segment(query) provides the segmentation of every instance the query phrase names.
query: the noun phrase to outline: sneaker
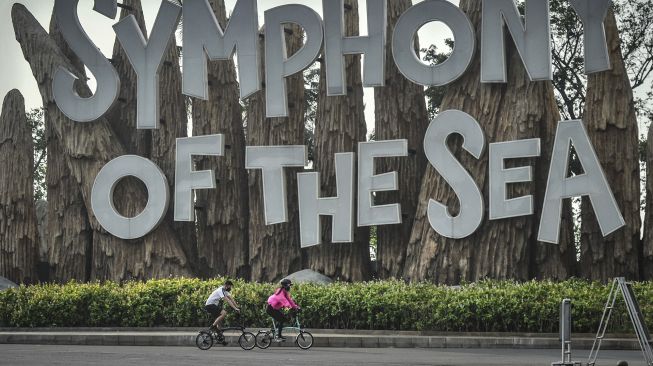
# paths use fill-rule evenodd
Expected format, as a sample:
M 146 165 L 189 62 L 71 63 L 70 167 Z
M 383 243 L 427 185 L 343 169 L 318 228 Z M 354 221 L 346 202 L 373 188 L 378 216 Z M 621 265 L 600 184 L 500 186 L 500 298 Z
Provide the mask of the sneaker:
M 275 336 L 274 340 L 276 341 L 274 342 L 282 342 L 286 341 L 286 338 L 282 336 Z

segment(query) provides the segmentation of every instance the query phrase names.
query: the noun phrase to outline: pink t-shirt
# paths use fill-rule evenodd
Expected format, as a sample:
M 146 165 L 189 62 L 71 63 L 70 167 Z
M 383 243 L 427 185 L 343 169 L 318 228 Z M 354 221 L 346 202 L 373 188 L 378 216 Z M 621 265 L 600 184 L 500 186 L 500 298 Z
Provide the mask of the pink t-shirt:
M 285 289 L 281 288 L 277 290 L 276 289 L 275 293 L 270 296 L 267 301 L 268 303 L 273 309 L 278 310 L 282 308 L 292 308 L 294 309 L 299 307 L 292 299 L 289 293 Z

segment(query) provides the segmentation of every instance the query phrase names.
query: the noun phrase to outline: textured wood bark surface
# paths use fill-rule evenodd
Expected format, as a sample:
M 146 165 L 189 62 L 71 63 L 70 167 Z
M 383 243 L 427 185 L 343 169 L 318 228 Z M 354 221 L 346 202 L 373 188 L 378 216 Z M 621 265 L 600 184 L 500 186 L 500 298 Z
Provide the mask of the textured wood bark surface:
M 272 225 L 265 225 L 262 178 L 261 170 L 249 170 L 249 205 L 250 211 L 249 234 L 249 252 L 251 271 L 251 281 L 276 281 L 289 274 L 301 269 L 301 256 L 299 236 L 299 223 L 296 174 L 302 168 L 285 168 L 286 183 L 288 222 Z M 288 90 L 289 118 L 266 118 L 265 88 L 248 99 L 247 110 L 247 146 L 304 145 L 304 121 L 305 103 L 303 74 L 299 72 L 286 80 Z M 287 26 L 286 46 L 289 57 L 303 46 L 302 29 L 297 26 Z M 261 30 L 260 51 L 263 59 L 261 63 L 261 77 L 264 78 L 264 34 Z
M 35 206 L 33 196 L 33 146 L 31 130 L 26 119 L 24 99 L 18 90 L 14 89 L 5 96 L 0 117 L 0 189 L 0 275 L 16 283 L 32 283 L 37 281 L 36 266 L 38 258 L 38 236 Z
M 171 35 L 159 72 L 159 111 L 160 115 L 159 128 L 151 131 L 151 160 L 160 167 L 166 176 L 172 198 L 175 185 L 176 139 L 188 136 L 188 121 L 187 108 L 184 95 L 182 93 L 182 80 L 179 51 L 176 44 L 175 36 Z M 172 228 L 179 241 L 192 270 L 197 273 L 197 239 L 195 222 L 174 222 L 174 203 L 172 199 L 164 221 Z
M 653 128 L 649 128 L 647 139 L 647 158 L 646 162 L 647 166 L 646 177 L 646 209 L 644 225 L 644 233 L 642 245 L 642 255 L 641 259 L 642 269 L 641 267 L 642 280 L 653 280 Z
M 244 168 L 245 140 L 239 97 L 239 89 L 233 60 L 210 62 L 208 66 L 209 100 L 205 101 L 197 99 L 193 99 L 193 135 L 224 134 L 225 144 L 225 155 L 220 157 L 196 157 L 197 170 L 214 170 L 217 183 L 217 189 L 196 191 L 196 210 L 198 230 L 198 250 L 200 267 L 204 276 L 228 275 L 247 278 L 249 274 L 248 241 L 248 224 L 249 218 L 247 194 L 247 173 Z M 226 26 L 226 16 L 224 0 L 210 0 L 211 5 L 221 26 Z
M 624 276 L 632 280 L 639 279 L 638 260 L 640 245 L 640 188 L 637 115 L 634 107 L 632 90 L 621 52 L 621 44 L 614 14 L 611 10 L 605 21 L 605 29 L 612 70 L 590 75 L 588 80 L 585 110 L 583 118 L 593 145 L 618 205 L 627 225 L 604 238 L 599 227 L 589 198 L 584 197 L 582 201 L 581 250 L 581 273 L 584 278 L 606 281 L 616 276 Z
M 49 280 L 54 282 L 65 283 L 71 280 L 85 281 L 89 279 L 93 239 L 87 211 L 79 185 L 69 169 L 66 160 L 66 156 L 61 141 L 55 132 L 55 124 L 62 121 L 54 121 L 62 114 L 50 113 L 46 110 L 44 117 L 46 126 L 48 163 L 46 173 L 46 180 L 48 196 L 47 213 L 47 232 L 48 248 Z M 50 33 L 55 42 L 67 57 L 73 54 L 63 39 L 53 14 L 50 24 Z M 76 62 L 77 70 L 82 69 L 82 63 Z
M 366 141 L 367 132 L 364 115 L 363 90 L 362 85 L 360 56 L 345 56 L 347 92 L 347 96 L 326 96 L 325 68 L 321 69 L 315 129 L 315 171 L 320 173 L 320 188 L 321 197 L 336 197 L 335 153 L 346 152 L 357 152 L 357 143 Z M 358 281 L 367 279 L 370 273 L 369 238 L 369 228 L 357 228 L 354 224 L 354 243 L 331 243 L 331 219 L 322 217 L 322 244 L 317 246 L 305 249 L 305 267 L 322 273 L 330 277 L 348 281 Z M 357 1 L 345 0 L 345 31 L 348 36 L 358 35 L 359 19 Z
M 537 241 L 537 231 L 541 216 L 541 211 L 545 194 L 557 125 L 561 118 L 555 99 L 554 90 L 552 84 L 548 82 L 530 83 L 536 85 L 532 94 L 528 95 L 529 103 L 539 103 L 541 109 L 533 113 L 541 118 L 539 137 L 541 141 L 541 154 L 533 171 L 534 175 L 533 184 L 535 191 L 536 230 L 532 233 L 531 269 L 530 274 L 532 278 L 543 279 L 563 280 L 573 276 L 577 275 L 576 246 L 574 239 L 572 205 L 571 199 L 566 199 L 562 202 L 559 241 L 557 245 Z
M 90 194 L 95 177 L 101 168 L 112 159 L 125 154 L 126 150 L 118 139 L 105 118 L 89 123 L 78 123 L 68 120 L 55 104 L 51 89 L 52 79 L 55 71 L 59 66 L 63 66 L 80 77 L 84 74 L 62 51 L 23 5 L 15 3 L 12 9 L 12 17 L 16 38 L 21 45 L 25 58 L 29 63 L 40 90 L 45 110 L 52 118 L 54 130 L 60 140 L 66 156 L 66 162 L 71 174 L 80 186 L 86 207 L 90 207 Z M 104 231 L 89 210 L 90 222 L 93 232 L 93 254 L 91 268 L 91 279 L 116 280 L 156 278 L 180 275 L 191 275 L 186 258 L 180 244 L 169 226 L 163 224 L 144 238 L 127 241 L 116 238 Z M 145 202 L 146 192 L 140 186 L 125 182 L 126 200 L 135 204 Z M 80 95 L 88 95 L 90 92 L 87 86 L 79 84 Z
M 151 130 L 136 129 L 137 97 L 137 77 L 135 72 L 128 59 L 127 55 L 116 37 L 113 48 L 113 52 L 111 62 L 116 70 L 120 78 L 120 92 L 117 100 L 107 114 L 106 117 L 119 140 L 120 140 L 129 154 L 133 154 L 150 158 L 151 142 Z M 141 2 L 140 0 L 126 0 L 122 2 L 125 7 L 121 8 L 120 17 L 121 20 L 132 14 L 147 40 L 147 32 Z
M 426 280 L 439 283 L 455 284 L 461 281 L 473 281 L 484 278 L 509 278 L 523 280 L 530 278 L 531 242 L 537 231 L 537 221 L 535 215 L 492 221 L 488 220 L 487 201 L 485 205 L 486 211 L 481 225 L 475 233 L 463 239 L 457 240 L 446 238 L 436 233 L 429 224 L 426 211 L 429 199 L 434 199 L 445 204 L 453 215 L 458 215 L 459 204 L 455 193 L 433 167 L 429 164 L 423 179 L 417 212 L 407 252 L 404 276 L 413 281 Z M 480 53 L 478 49 L 467 73 L 448 87 L 440 110 L 456 109 L 464 111 L 474 117 L 483 128 L 487 143 L 539 137 L 543 125 L 555 123 L 557 115 L 552 108 L 549 83 L 530 82 L 516 50 L 510 40 L 507 53 L 509 62 L 508 79 L 507 84 L 480 84 Z M 452 151 L 478 184 L 485 199 L 489 199 L 488 188 L 488 146 L 479 160 L 461 150 L 461 138 L 454 136 L 449 140 Z M 481 2 L 462 0 L 460 6 L 474 24 L 476 30 L 477 46 L 480 46 Z M 508 187 L 509 198 L 536 193 L 533 184 L 513 184 Z M 507 162 L 507 166 L 536 164 L 536 159 L 519 159 L 515 162 Z M 545 178 L 536 176 L 536 180 Z
M 385 225 L 377 227 L 377 259 L 378 277 L 383 278 L 400 277 L 403 273 L 406 249 L 408 244 L 417 207 L 420 188 L 427 161 L 423 149 L 423 138 L 429 123 L 425 100 L 424 88 L 411 82 L 400 73 L 394 62 L 391 50 L 392 31 L 401 14 L 412 5 L 412 0 L 397 0 L 388 2 L 388 33 L 385 72 L 385 87 L 375 88 L 375 139 L 379 141 L 383 140 L 404 139 L 408 140 L 409 157 L 377 159 L 378 173 L 396 171 L 399 178 L 399 191 L 376 193 L 375 204 L 401 203 L 402 224 L 394 225 Z

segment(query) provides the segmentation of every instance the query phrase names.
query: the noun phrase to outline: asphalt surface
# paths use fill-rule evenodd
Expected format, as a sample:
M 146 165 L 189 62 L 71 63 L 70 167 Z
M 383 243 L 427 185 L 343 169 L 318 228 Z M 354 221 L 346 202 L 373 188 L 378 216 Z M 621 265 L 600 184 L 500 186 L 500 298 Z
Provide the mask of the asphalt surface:
M 307 351 L 291 348 L 279 348 L 275 347 L 265 350 L 246 351 L 233 347 L 215 347 L 205 352 L 191 347 L 141 347 L 119 346 L 96 346 L 18 345 L 0 344 L 0 365 L 91 365 L 95 366 L 112 365 L 211 365 L 263 365 L 267 366 L 282 365 L 339 365 L 434 365 L 438 366 L 451 365 L 550 365 L 554 361 L 560 360 L 560 352 L 556 350 L 467 349 L 403 349 L 396 348 L 366 349 L 314 348 Z M 619 360 L 627 360 L 630 366 L 644 366 L 642 354 L 638 351 L 602 351 L 597 366 L 615 366 Z M 586 361 L 588 351 L 579 351 L 573 355 L 575 360 Z

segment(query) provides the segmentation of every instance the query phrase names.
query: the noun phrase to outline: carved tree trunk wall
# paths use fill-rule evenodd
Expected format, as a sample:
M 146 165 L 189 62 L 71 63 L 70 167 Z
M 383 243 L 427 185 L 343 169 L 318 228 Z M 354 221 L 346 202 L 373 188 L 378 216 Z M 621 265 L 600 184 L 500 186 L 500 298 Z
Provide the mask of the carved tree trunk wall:
M 599 227 L 589 198 L 583 197 L 581 212 L 581 273 L 584 278 L 606 281 L 616 276 L 622 276 L 635 280 L 639 278 L 638 259 L 640 247 L 640 187 L 637 119 L 633 101 L 633 95 L 621 52 L 621 44 L 614 14 L 611 10 L 604 23 L 612 70 L 590 75 L 588 81 L 584 118 L 590 138 L 625 221 L 626 226 L 604 238 Z
M 205 101 L 197 99 L 193 99 L 193 135 L 225 134 L 225 157 L 196 157 L 197 170 L 214 170 L 217 181 L 217 188 L 212 190 L 196 190 L 196 211 L 198 226 L 198 245 L 199 263 L 202 275 L 206 276 L 225 275 L 243 277 L 249 277 L 248 238 L 249 207 L 247 197 L 247 174 L 244 168 L 245 140 L 234 61 L 212 61 L 208 66 L 209 100 Z M 223 0 L 211 0 L 210 3 L 223 30 L 226 24 L 226 12 Z
M 113 52 L 111 62 L 116 70 L 120 78 L 120 93 L 117 100 L 106 116 L 118 138 L 123 144 L 128 153 L 137 155 L 149 158 L 151 147 L 151 130 L 136 129 L 137 109 L 137 76 L 117 38 L 114 43 Z M 147 32 L 142 8 L 140 0 L 126 0 L 121 3 L 125 6 L 121 9 L 120 20 L 133 15 L 145 37 L 147 37 Z
M 182 78 L 179 58 L 179 53 L 174 35 L 172 36 L 164 56 L 164 61 L 159 70 L 160 110 L 160 127 L 152 131 L 151 158 L 163 171 L 168 181 L 170 192 L 174 192 L 175 181 L 176 137 L 188 137 L 188 119 L 186 103 L 182 91 Z M 197 239 L 195 222 L 174 222 L 174 202 L 171 203 L 164 221 L 171 226 L 181 245 L 193 271 L 197 273 Z
M 38 281 L 36 270 L 36 265 L 38 258 L 38 236 L 36 214 L 33 193 L 33 147 L 31 131 L 26 118 L 24 100 L 19 91 L 14 89 L 5 96 L 0 117 L 0 189 L 0 275 L 16 283 L 32 283 Z
M 257 281 L 276 281 L 289 274 L 301 269 L 301 256 L 299 236 L 299 223 L 296 173 L 302 169 L 296 168 L 285 168 L 286 182 L 288 222 L 265 226 L 262 179 L 262 173 L 258 170 L 249 170 L 249 202 L 250 212 L 249 235 L 249 251 L 251 271 L 251 279 Z M 305 103 L 303 74 L 299 73 L 287 79 L 289 110 L 289 118 L 266 118 L 265 88 L 248 99 L 247 110 L 247 146 L 304 145 L 304 121 Z M 297 26 L 290 26 L 286 28 L 287 35 L 286 40 L 287 54 L 292 56 L 303 44 L 302 29 Z M 260 50 L 263 59 L 264 51 L 264 33 L 261 31 Z M 261 63 L 261 77 L 264 78 L 264 59 Z
M 475 233 L 464 239 L 456 240 L 446 238 L 436 233 L 429 224 L 426 212 L 429 199 L 434 199 L 447 205 L 452 214 L 457 215 L 459 208 L 458 200 L 454 192 L 430 164 L 423 179 L 417 212 L 407 253 L 404 276 L 412 280 L 427 280 L 440 283 L 456 284 L 463 280 L 472 281 L 484 278 L 509 278 L 524 280 L 530 278 L 529 267 L 533 237 L 537 234 L 537 221 L 535 215 L 508 219 L 489 221 L 487 211 L 481 225 Z M 459 109 L 473 116 L 484 130 L 487 143 L 539 137 L 543 126 L 552 124 L 557 116 L 552 107 L 549 83 L 531 83 L 514 47 L 511 40 L 508 44 L 509 71 L 507 84 L 480 84 L 480 53 L 478 49 L 467 73 L 449 86 L 442 103 L 441 110 Z M 487 148 L 479 160 L 466 153 L 462 153 L 460 137 L 450 138 L 450 145 L 457 158 L 470 173 L 482 191 L 484 198 L 488 198 L 488 155 Z M 477 45 L 480 45 L 481 1 L 462 0 L 459 5 L 473 23 L 477 32 Z M 511 198 L 535 193 L 534 184 L 514 184 L 509 186 L 508 193 Z M 520 159 L 516 162 L 508 162 L 508 166 L 535 164 L 535 159 Z
M 396 171 L 399 177 L 399 191 L 376 193 L 375 204 L 401 203 L 402 225 L 385 225 L 377 227 L 377 259 L 378 277 L 383 278 L 398 277 L 403 274 L 406 248 L 409 241 L 414 218 L 417 207 L 421 182 L 427 163 L 423 148 L 423 138 L 429 123 L 425 100 L 424 88 L 411 82 L 400 73 L 394 62 L 391 50 L 392 31 L 401 14 L 412 5 L 412 0 L 397 0 L 388 2 L 388 33 L 385 73 L 386 83 L 384 87 L 375 89 L 375 140 L 408 139 L 409 157 L 390 158 L 378 159 L 378 173 Z
M 47 108 L 44 115 L 46 129 L 48 162 L 47 160 L 46 180 L 48 196 L 47 213 L 47 224 L 49 277 L 50 281 L 65 283 L 71 280 L 85 281 L 89 280 L 93 238 L 87 210 L 78 184 L 68 167 L 62 143 L 56 133 L 54 119 L 61 116 L 56 113 L 49 113 Z M 50 34 L 65 56 L 74 55 L 63 39 L 53 14 L 50 24 Z M 83 65 L 75 60 L 75 65 L 78 70 L 83 69 Z
M 541 279 L 563 280 L 577 274 L 576 249 L 574 238 L 572 206 L 570 199 L 565 199 L 562 204 L 560 229 L 558 245 L 537 241 L 537 231 L 532 232 L 531 277 Z M 547 82 L 531 83 L 537 86 L 527 100 L 541 103 L 541 111 L 537 113 L 541 116 L 540 130 L 541 146 L 541 154 L 535 167 L 533 183 L 536 188 L 535 193 L 536 227 L 538 227 L 541 216 L 541 210 L 545 194 L 557 125 L 561 117 L 556 103 L 552 84 Z
M 357 142 L 366 141 L 366 127 L 364 115 L 363 90 L 362 86 L 360 56 L 346 56 L 347 88 L 347 95 L 327 97 L 326 90 L 325 69 L 321 68 L 317 111 L 315 127 L 315 170 L 320 173 L 321 186 L 320 191 L 322 197 L 336 197 L 335 153 L 344 152 L 357 152 Z M 305 250 L 305 267 L 315 270 L 333 278 L 352 281 L 366 280 L 369 276 L 369 228 L 359 228 L 355 226 L 354 243 L 331 243 L 331 219 L 322 218 L 322 244 Z M 357 1 L 345 0 L 345 31 L 348 36 L 358 35 L 358 26 L 359 22 Z
M 80 77 L 84 74 L 62 51 L 23 5 L 15 3 L 12 9 L 12 19 L 16 37 L 38 83 L 46 111 L 52 118 L 54 129 L 64 151 L 67 164 L 72 176 L 80 187 L 87 208 L 90 207 L 90 194 L 95 177 L 101 168 L 112 159 L 125 154 L 126 150 L 118 139 L 105 118 L 89 123 L 78 123 L 68 120 L 54 103 L 51 87 L 53 74 L 59 66 L 63 66 Z M 180 244 L 170 227 L 164 223 L 144 238 L 127 241 L 119 239 L 105 232 L 89 210 L 90 222 L 93 233 L 93 254 L 91 266 L 91 279 L 113 280 L 140 279 L 166 277 L 173 275 L 191 275 L 186 258 Z M 125 201 L 138 205 L 146 201 L 146 192 L 141 187 L 129 182 L 124 182 Z M 88 95 L 90 91 L 86 85 L 79 85 L 80 95 Z

